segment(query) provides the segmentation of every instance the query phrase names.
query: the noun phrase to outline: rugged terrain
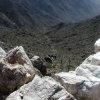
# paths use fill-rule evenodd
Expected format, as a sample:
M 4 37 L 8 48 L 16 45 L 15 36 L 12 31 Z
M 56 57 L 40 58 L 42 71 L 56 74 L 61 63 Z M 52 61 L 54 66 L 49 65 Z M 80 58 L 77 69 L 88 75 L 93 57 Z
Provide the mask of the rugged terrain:
M 52 31 L 49 32 L 44 35 L 47 35 L 52 43 L 53 43 L 54 47 L 56 47 L 59 52 L 58 54 L 61 54 L 63 59 L 63 57 L 68 59 L 69 58 L 70 58 L 72 65 L 80 63 L 80 61 L 81 61 L 86 57 L 92 52 L 93 52 L 93 45 L 96 39 L 98 39 L 100 36 L 100 16 L 98 16 L 90 20 L 84 21 L 80 23 L 66 25 L 64 24 L 59 24 L 59 25 L 52 28 Z
M 6 48 L 4 49 L 8 50 L 11 48 L 16 46 L 17 45 L 22 45 L 25 49 L 31 58 L 32 57 L 35 55 L 38 55 L 43 58 L 47 55 L 51 54 L 56 55 L 57 58 L 55 62 L 57 67 L 56 70 L 60 69 L 58 68 L 60 65 L 61 70 L 68 70 L 68 66 L 73 67 L 75 67 L 83 61 L 90 53 L 94 52 L 93 47 L 93 45 L 96 39 L 98 39 L 100 36 L 100 16 L 98 16 L 90 20 L 84 21 L 80 23 L 66 25 L 66 24 L 61 23 L 51 28 L 47 33 L 43 34 L 40 33 L 29 28 L 23 29 L 25 28 L 10 29 L 12 28 L 2 27 L 0 29 L 0 41 L 1 47 Z
M 57 69 L 59 69 L 67 71 L 71 68 L 68 67 L 70 67 L 74 68 L 75 67 L 86 57 L 92 52 L 93 52 L 93 46 L 92 46 L 95 40 L 99 38 L 100 30 L 100 16 L 98 16 L 92 19 L 89 18 L 91 18 L 99 14 L 100 14 L 99 10 L 100 6 L 100 1 L 98 0 L 80 0 L 74 0 L 73 2 L 70 0 L 59 0 L 59 3 L 55 0 L 42 0 L 44 1 L 38 0 L 20 0 L 1 0 L 0 3 L 0 46 L 4 48 L 6 50 L 8 50 L 18 45 L 22 45 L 25 49 L 29 56 L 32 57 L 35 55 L 38 55 L 43 58 L 48 55 L 55 55 L 57 59 L 54 62 L 53 69 L 56 65 L 54 72 L 59 70 Z M 82 20 L 86 20 L 87 21 L 82 21 Z
M 98 100 L 100 97 L 100 92 L 99 94 L 100 88 L 100 74 L 99 76 L 100 70 L 100 39 L 95 43 L 96 39 L 100 38 L 100 0 L 73 0 L 75 1 L 69 0 L 0 0 L 0 100 L 30 100 L 28 99 L 37 100 L 59 100 L 57 99 L 66 100 Z M 82 64 L 80 63 L 86 58 L 87 58 Z M 95 54 L 94 53 L 94 42 L 95 44 Z M 94 55 L 88 56 L 93 53 Z M 74 70 L 76 71 L 69 71 Z M 24 50 L 25 47 L 25 52 Z
M 11 50 L 7 52 L 5 52 L 1 47 L 0 50 L 0 94 L 0 99 L 3 100 L 31 100 L 29 99 L 34 100 L 99 100 L 100 96 L 100 37 L 95 43 L 94 47 L 95 47 L 94 51 L 96 52 L 94 53 L 88 57 L 73 71 L 56 73 L 54 76 L 55 77 L 47 76 L 42 76 L 41 70 L 35 69 L 37 68 L 32 65 L 33 62 L 33 64 L 37 62 L 38 66 L 39 67 L 45 67 L 40 65 L 41 61 L 39 57 L 35 56 L 33 58 L 35 59 L 31 61 L 25 52 L 23 47 L 22 46 L 18 47 L 18 46 Z

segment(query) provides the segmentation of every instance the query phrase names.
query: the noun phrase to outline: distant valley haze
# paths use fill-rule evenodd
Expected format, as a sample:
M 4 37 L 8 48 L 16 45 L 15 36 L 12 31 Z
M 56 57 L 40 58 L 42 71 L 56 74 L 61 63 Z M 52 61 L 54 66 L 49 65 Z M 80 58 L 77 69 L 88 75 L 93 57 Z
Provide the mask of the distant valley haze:
M 100 14 L 100 0 L 0 0 L 0 25 L 9 26 L 7 27 L 17 26 L 22 27 L 20 26 L 32 27 L 36 27 L 40 28 L 44 27 L 48 27 L 56 25 L 60 23 L 66 23 L 66 24 L 70 23 L 79 22 L 83 20 L 85 20 L 91 18 Z

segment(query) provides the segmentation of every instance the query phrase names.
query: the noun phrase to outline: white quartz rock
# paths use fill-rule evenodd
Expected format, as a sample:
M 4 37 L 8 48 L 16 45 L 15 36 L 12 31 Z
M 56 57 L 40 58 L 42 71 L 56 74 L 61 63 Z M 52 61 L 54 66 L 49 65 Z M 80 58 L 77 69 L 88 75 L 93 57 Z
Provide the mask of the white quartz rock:
M 99 65 L 100 67 L 100 52 L 97 52 L 97 53 L 93 55 L 91 62 L 92 65 Z
M 74 95 L 75 94 L 77 94 L 78 89 L 80 85 L 84 83 L 85 80 L 88 81 L 88 79 L 82 76 L 76 76 L 76 74 L 68 73 L 62 72 L 54 75 L 56 76 L 56 77 L 58 81 L 60 81 L 63 86 L 64 86 L 67 91 Z
M 94 55 L 91 55 L 85 59 L 82 63 L 83 64 L 90 64 L 92 60 L 93 56 Z
M 100 66 L 88 64 L 83 64 L 81 65 L 80 66 L 75 69 L 77 70 L 75 70 L 77 75 L 83 76 L 88 78 L 91 77 L 92 77 L 93 80 L 93 77 L 98 78 L 98 82 L 100 79 L 99 80 L 100 76 Z
M 100 98 L 99 92 L 100 94 L 99 90 L 100 92 L 100 79 L 98 82 L 98 78 L 96 79 L 94 78 L 97 78 L 93 76 L 94 81 L 87 78 L 87 77 L 76 75 L 71 73 L 67 73 L 61 72 L 62 73 L 55 74 L 55 78 L 56 77 L 59 82 L 60 80 L 60 83 L 64 86 L 67 91 L 73 95 L 79 100 L 100 100 L 97 98 Z M 91 78 L 92 80 L 92 77 Z
M 87 58 L 84 60 L 82 64 L 87 64 L 96 65 L 100 65 L 100 52 L 96 52 L 98 53 L 91 55 Z
M 6 52 L 0 47 L 0 59 L 6 56 Z
M 87 64 L 96 65 L 100 66 L 100 52 L 96 52 L 98 53 L 91 55 L 87 58 L 84 60 L 82 64 Z
M 40 77 L 36 75 L 33 80 L 33 81 L 28 84 L 25 85 L 20 88 L 20 89 L 13 93 L 9 95 L 7 99 L 5 100 L 15 100 L 12 98 L 17 98 L 19 99 L 15 99 L 17 100 L 76 100 L 72 95 L 65 90 L 63 86 L 62 86 L 52 78 L 50 77 L 46 77 L 40 78 Z
M 100 37 L 95 43 L 94 45 L 95 47 L 95 52 L 100 52 Z

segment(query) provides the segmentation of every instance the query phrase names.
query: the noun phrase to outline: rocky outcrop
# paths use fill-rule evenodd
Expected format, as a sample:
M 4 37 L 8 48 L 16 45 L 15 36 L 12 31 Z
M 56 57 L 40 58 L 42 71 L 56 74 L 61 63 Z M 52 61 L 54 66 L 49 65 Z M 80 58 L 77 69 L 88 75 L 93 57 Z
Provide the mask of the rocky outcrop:
M 23 86 L 18 90 L 13 93 L 9 96 L 8 97 L 6 100 L 76 100 L 73 96 L 66 91 L 63 87 L 52 78 L 50 77 L 46 77 L 40 78 L 40 77 L 36 75 L 34 79 L 30 83 Z
M 100 37 L 95 43 L 94 47 L 95 45 L 95 52 L 100 52 Z
M 60 72 L 62 73 L 55 74 L 56 79 L 65 87 L 67 91 L 73 95 L 79 100 L 99 100 L 100 96 L 100 52 L 99 48 L 100 48 L 99 46 L 100 42 L 98 39 L 97 42 L 95 44 L 95 50 L 96 54 L 94 54 L 88 57 L 81 65 L 77 67 L 75 71 L 66 73 L 64 72 Z
M 0 47 L 0 59 L 1 59 L 6 56 L 6 52 Z
M 34 56 L 31 60 L 34 67 L 40 71 L 42 75 L 46 76 L 45 75 L 47 74 L 47 70 L 45 65 L 43 64 L 43 60 L 38 56 Z
M 0 94 L 6 94 L 10 93 L 14 91 L 26 83 L 32 80 L 35 74 L 32 64 L 30 60 L 26 54 L 23 48 L 24 47 L 19 46 L 21 47 L 17 47 L 11 50 L 7 53 L 5 53 L 5 51 L 1 49 L 0 50 L 0 54 L 1 52 L 0 57 Z
M 8 96 L 6 100 L 76 100 L 75 97 L 78 100 L 99 100 L 100 96 L 100 60 L 99 41 L 98 43 L 99 39 L 95 44 L 95 54 L 91 55 L 87 58 L 85 60 L 82 64 L 75 69 L 75 71 L 63 72 L 55 74 L 55 79 L 57 80 L 56 82 L 53 78 L 46 76 L 41 78 L 40 76 L 36 75 L 34 76 L 34 68 L 32 68 L 32 64 L 31 62 L 25 53 L 23 48 L 21 47 L 17 47 L 7 53 L 5 56 L 0 59 L 1 63 L 0 64 L 0 70 L 2 74 L 2 78 L 0 75 L 1 82 L 0 85 L 0 91 L 4 90 L 4 92 L 6 87 L 10 92 L 13 91 L 9 89 L 15 89 L 19 88 L 18 90 L 12 93 Z M 40 70 L 43 66 L 39 66 L 42 65 L 43 65 L 43 63 L 39 56 L 35 56 L 30 60 L 33 60 L 33 63 L 36 68 Z M 17 86 L 14 83 L 16 79 L 18 81 Z M 7 82 L 3 84 L 2 83 L 1 85 L 2 82 Z M 24 84 L 28 82 L 30 83 L 26 84 Z M 16 86 L 16 87 L 13 87 L 13 85 Z M 34 78 L 32 81 L 33 76 Z M 21 87 L 19 86 L 24 85 Z M 2 85 L 3 87 L 3 88 L 1 87 Z M 25 73 L 25 77 L 24 75 Z M 8 83 L 8 87 L 7 85 Z M 5 88 L 4 86 L 5 84 Z
M 37 75 L 36 74 L 34 78 L 30 83 L 26 84 L 19 89 L 8 96 L 6 100 L 76 100 L 71 94 L 66 91 L 64 87 L 59 84 L 61 83 L 56 82 L 53 78 L 45 76 L 46 77 L 41 78 L 41 77 Z M 40 57 L 36 56 L 34 56 L 31 60 L 34 66 L 35 67 L 43 74 L 45 73 L 46 75 L 46 69 L 43 65 L 43 62 Z M 11 60 L 12 56 L 8 56 L 10 57 L 6 57 L 9 61 L 11 63 L 15 62 Z M 22 55 L 21 58 L 23 58 Z M 24 61 L 27 62 L 27 61 L 28 60 Z M 10 52 L 9 54 L 11 55 Z M 23 62 L 18 62 L 21 63 Z M 15 56 L 14 58 L 16 58 Z

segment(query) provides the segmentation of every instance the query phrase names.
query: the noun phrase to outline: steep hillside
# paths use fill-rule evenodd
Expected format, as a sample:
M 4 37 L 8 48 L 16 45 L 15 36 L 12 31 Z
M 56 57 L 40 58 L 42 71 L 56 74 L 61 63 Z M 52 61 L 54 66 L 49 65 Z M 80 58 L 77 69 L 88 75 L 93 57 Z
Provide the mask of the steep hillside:
M 11 26 L 22 26 L 31 27 L 35 29 L 37 28 L 38 29 L 43 28 L 45 31 L 45 27 L 49 27 L 57 24 L 61 22 L 66 23 L 76 22 L 82 20 L 84 20 L 88 18 L 92 18 L 92 17 L 97 15 L 100 14 L 100 11 L 97 9 L 100 9 L 100 3 L 96 3 L 99 2 L 100 2 L 100 1 L 88 0 L 73 0 L 75 1 L 69 0 L 0 0 L 0 20 L 4 20 L 2 21 L 4 22 L 0 21 L 0 24 L 10 27 Z
M 49 51 L 48 47 L 49 49 L 50 44 L 45 37 L 46 36 L 44 36 L 40 33 L 36 32 L 33 30 L 29 28 L 19 28 L 15 29 L 4 27 L 0 27 L 0 42 L 1 40 L 0 45 L 2 47 L 6 49 L 4 50 L 8 50 L 12 48 L 13 47 L 18 46 L 16 45 L 20 46 L 20 45 L 24 47 L 27 52 L 31 57 L 35 55 L 33 54 L 41 55 L 42 57 L 43 53 L 45 56 Z
M 78 64 L 86 57 L 91 53 L 94 52 L 93 49 L 93 45 L 96 39 L 100 38 L 100 16 L 98 16 L 90 20 L 88 20 L 84 22 L 73 24 L 67 25 L 63 24 L 59 24 L 57 27 L 57 25 L 51 29 L 53 30 L 45 34 L 49 38 L 51 42 L 57 50 L 59 55 L 63 58 L 61 59 L 65 59 L 64 63 L 65 62 L 70 62 L 73 66 L 74 64 L 74 66 Z
M 8 50 L 13 47 L 21 45 L 24 47 L 30 57 L 34 56 L 34 54 L 44 57 L 49 54 L 57 55 L 56 56 L 57 58 L 55 62 L 56 68 L 55 67 L 49 70 L 52 71 L 57 71 L 61 69 L 62 70 L 67 71 L 68 66 L 73 67 L 75 67 L 81 63 L 89 54 L 94 52 L 93 45 L 96 39 L 97 40 L 100 36 L 100 16 L 98 16 L 90 20 L 88 20 L 84 22 L 73 24 L 68 25 L 61 23 L 51 28 L 48 33 L 42 34 L 31 29 L 27 28 L 21 28 L 13 29 L 5 27 L 0 27 L 0 42 L 0 46 L 4 48 L 6 50 Z
M 62 67 L 60 68 L 66 70 L 66 66 L 76 67 L 85 57 L 89 55 L 89 53 L 93 52 L 93 47 L 92 45 L 97 38 L 99 38 L 100 30 L 100 16 L 90 20 L 89 19 L 99 14 L 100 14 L 100 1 L 98 0 L 73 0 L 75 1 L 69 0 L 0 0 L 0 46 L 6 49 L 7 50 L 18 45 L 22 45 L 25 49 L 31 58 L 34 54 L 42 56 L 43 57 L 49 54 L 52 54 L 57 56 L 57 60 L 55 61 L 56 65 Z M 88 20 L 84 22 L 79 22 L 86 19 L 88 19 Z M 55 69 L 58 70 L 59 68 Z

